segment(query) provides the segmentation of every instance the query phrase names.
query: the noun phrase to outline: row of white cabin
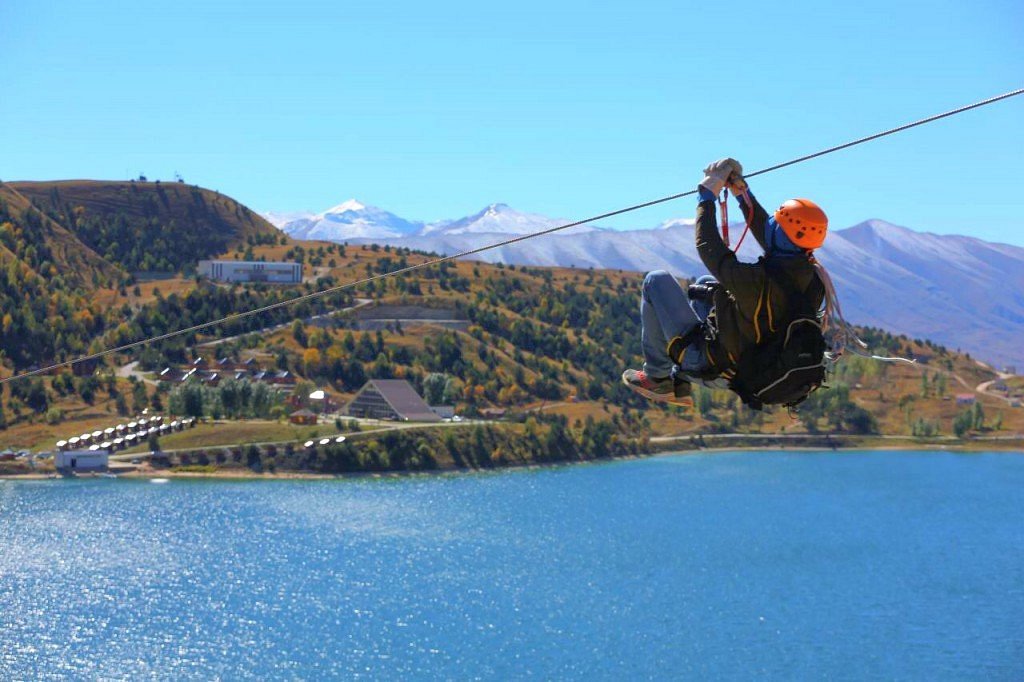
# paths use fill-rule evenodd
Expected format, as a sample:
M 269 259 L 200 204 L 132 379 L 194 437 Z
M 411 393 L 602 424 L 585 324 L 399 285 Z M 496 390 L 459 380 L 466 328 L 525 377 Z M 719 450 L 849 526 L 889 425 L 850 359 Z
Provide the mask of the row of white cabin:
M 91 451 L 100 450 L 113 451 L 123 449 L 144 441 L 150 436 L 155 434 L 159 435 L 194 427 L 197 420 L 193 417 L 163 423 L 163 417 L 158 415 L 109 428 L 95 431 L 65 440 L 57 441 L 56 446 L 58 451 L 87 449 Z

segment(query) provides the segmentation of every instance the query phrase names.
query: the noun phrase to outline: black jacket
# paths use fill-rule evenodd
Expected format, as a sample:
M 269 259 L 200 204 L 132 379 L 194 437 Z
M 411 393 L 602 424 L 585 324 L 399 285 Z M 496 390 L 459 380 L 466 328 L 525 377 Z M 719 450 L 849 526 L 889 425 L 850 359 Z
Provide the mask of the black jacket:
M 764 343 L 780 330 L 784 331 L 790 315 L 790 302 L 785 292 L 792 289 L 816 310 L 820 308 L 824 299 L 824 288 L 809 258 L 797 256 L 774 257 L 769 255 L 769 245 L 765 243 L 768 214 L 755 198 L 751 197 L 751 205 L 743 207 L 752 235 L 767 253 L 756 263 L 740 263 L 731 249 L 724 244 L 718 228 L 714 200 L 701 201 L 697 207 L 695 232 L 697 251 L 708 270 L 723 285 L 715 291 L 712 325 L 718 329 L 717 341 L 708 348 L 713 367 L 720 372 L 733 369 L 743 352 L 753 345 Z

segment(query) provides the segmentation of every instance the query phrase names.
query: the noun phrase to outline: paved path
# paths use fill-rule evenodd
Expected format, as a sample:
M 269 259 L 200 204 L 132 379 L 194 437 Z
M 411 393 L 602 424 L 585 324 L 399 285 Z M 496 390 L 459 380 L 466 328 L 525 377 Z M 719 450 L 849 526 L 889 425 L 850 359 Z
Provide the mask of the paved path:
M 132 376 L 145 383 L 151 386 L 156 386 L 158 385 L 156 381 L 146 377 L 144 372 L 138 369 L 138 361 L 134 361 L 116 369 L 116 374 L 118 377 L 127 379 Z
M 1013 374 L 998 372 L 997 374 L 997 378 L 980 383 L 974 390 L 979 393 L 1002 400 L 1008 404 L 1012 403 L 1013 399 L 1006 395 L 998 392 L 989 392 L 989 388 L 998 380 L 1005 380 L 1013 377 Z
M 995 371 L 987 365 L 977 361 L 978 366 L 994 373 L 996 377 L 973 386 L 961 376 L 955 372 L 939 367 L 935 367 L 929 368 L 935 371 L 951 377 L 965 389 L 974 393 L 999 400 L 1008 404 L 1012 404 L 1012 399 L 999 393 L 989 392 L 989 388 L 995 381 L 1012 377 L 1013 375 Z M 923 367 L 924 371 L 927 371 L 928 367 Z

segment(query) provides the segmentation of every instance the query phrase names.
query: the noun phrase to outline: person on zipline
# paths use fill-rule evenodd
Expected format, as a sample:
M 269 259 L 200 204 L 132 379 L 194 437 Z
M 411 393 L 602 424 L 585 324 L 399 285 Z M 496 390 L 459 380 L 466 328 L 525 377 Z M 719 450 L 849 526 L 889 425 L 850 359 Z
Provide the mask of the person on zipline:
M 701 277 L 685 292 L 674 276 L 663 270 L 649 272 L 643 281 L 641 303 L 643 370 L 626 369 L 621 378 L 628 387 L 650 399 L 691 407 L 691 380 L 733 389 L 747 404 L 757 408 L 763 403 L 797 404 L 824 379 L 824 363 L 814 365 L 815 376 L 800 383 L 798 373 L 808 368 L 789 360 L 792 329 L 806 327 L 820 340 L 822 334 L 819 315 L 826 293 L 813 261 L 813 250 L 822 245 L 827 231 L 827 218 L 822 209 L 807 199 L 788 199 L 771 217 L 751 193 L 738 162 L 728 157 L 708 165 L 700 183 L 695 232 L 697 252 L 711 275 Z M 725 187 L 738 199 L 749 230 L 765 252 L 756 263 L 740 262 L 719 233 L 715 211 L 715 199 Z M 824 355 L 824 342 L 811 339 L 812 351 L 801 356 Z M 770 386 L 776 395 L 760 393 L 762 386 Z M 753 376 L 774 371 L 777 377 Z M 794 369 L 781 365 L 788 361 Z M 801 326 L 792 320 L 809 323 Z

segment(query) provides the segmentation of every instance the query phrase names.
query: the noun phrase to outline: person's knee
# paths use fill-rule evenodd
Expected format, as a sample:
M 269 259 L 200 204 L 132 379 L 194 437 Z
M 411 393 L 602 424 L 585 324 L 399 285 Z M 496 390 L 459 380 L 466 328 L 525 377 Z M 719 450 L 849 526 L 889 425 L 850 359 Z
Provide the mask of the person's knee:
M 659 285 L 667 280 L 672 280 L 673 276 L 665 270 L 657 270 L 646 273 L 643 283 L 643 287 L 645 291 L 658 287 Z

